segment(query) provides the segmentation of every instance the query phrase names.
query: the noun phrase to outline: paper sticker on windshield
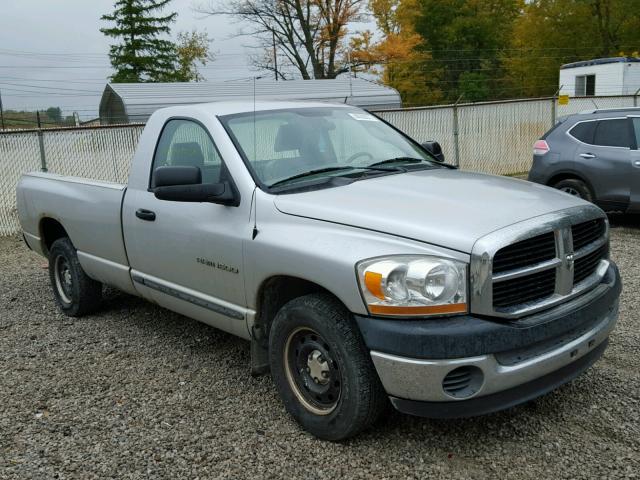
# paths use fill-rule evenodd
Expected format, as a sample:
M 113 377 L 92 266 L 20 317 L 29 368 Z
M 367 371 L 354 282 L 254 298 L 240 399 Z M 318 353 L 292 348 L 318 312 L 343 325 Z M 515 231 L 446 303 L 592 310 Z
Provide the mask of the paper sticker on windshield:
M 359 121 L 372 121 L 376 122 L 379 121 L 376 117 L 367 113 L 349 113 L 350 116 L 355 119 Z

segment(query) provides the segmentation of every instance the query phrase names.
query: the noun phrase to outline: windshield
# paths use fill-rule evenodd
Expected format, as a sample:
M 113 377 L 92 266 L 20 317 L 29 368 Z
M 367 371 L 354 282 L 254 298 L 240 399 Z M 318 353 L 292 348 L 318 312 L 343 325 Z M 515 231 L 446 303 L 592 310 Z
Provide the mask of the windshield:
M 314 178 L 353 174 L 401 172 L 407 171 L 394 165 L 426 163 L 426 166 L 433 167 L 432 158 L 426 152 L 376 117 L 362 110 L 342 107 L 316 107 L 250 112 L 225 116 L 220 119 L 234 139 L 257 178 L 267 187 Z

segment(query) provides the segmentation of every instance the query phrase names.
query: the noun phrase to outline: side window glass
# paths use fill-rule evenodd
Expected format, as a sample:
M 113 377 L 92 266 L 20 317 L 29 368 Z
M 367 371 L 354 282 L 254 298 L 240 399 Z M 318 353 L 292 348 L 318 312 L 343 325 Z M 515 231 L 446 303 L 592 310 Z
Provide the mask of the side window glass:
M 586 122 L 582 122 L 577 124 L 570 130 L 570 134 L 577 139 L 585 143 L 593 144 L 595 128 L 597 122 L 593 121 L 588 121 Z
M 633 123 L 633 128 L 635 136 L 636 144 L 635 142 L 636 148 L 640 148 L 640 117 L 635 117 L 631 119 Z
M 631 148 L 631 141 L 628 123 L 627 119 L 598 120 L 595 131 L 594 140 L 594 145 Z
M 180 119 L 168 121 L 162 131 L 155 153 L 152 166 L 152 172 L 159 166 L 195 166 L 201 169 L 203 183 L 219 183 L 222 166 L 222 160 L 218 151 L 205 129 L 196 122 Z

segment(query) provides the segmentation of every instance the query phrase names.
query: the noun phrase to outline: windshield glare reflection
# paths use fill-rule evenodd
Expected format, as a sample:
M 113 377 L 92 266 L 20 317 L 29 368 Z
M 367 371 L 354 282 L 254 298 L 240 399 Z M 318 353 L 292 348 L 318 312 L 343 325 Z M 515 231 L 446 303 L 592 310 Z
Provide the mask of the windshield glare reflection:
M 319 176 L 337 175 L 396 158 L 405 158 L 425 160 L 431 162 L 430 156 L 376 117 L 360 109 L 333 107 L 322 107 L 264 111 L 250 112 L 220 118 L 231 134 L 256 175 L 266 187 L 312 171 L 322 170 Z

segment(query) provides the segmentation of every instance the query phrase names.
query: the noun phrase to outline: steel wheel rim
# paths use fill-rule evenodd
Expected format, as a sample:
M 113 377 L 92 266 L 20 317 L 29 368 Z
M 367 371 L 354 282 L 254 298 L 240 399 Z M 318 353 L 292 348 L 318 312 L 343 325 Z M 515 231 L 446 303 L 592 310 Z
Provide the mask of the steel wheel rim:
M 581 197 L 580 193 L 574 188 L 572 187 L 562 187 L 561 190 L 562 191 L 571 195 Z
M 72 302 L 71 298 L 72 286 L 72 278 L 71 271 L 68 260 L 64 256 L 60 255 L 55 259 L 54 266 L 54 274 L 56 289 L 62 301 L 67 304 L 71 304 Z
M 322 336 L 312 329 L 307 327 L 301 327 L 292 331 L 288 336 L 283 354 L 286 378 L 292 391 L 305 409 L 317 415 L 327 415 L 334 411 L 341 397 L 342 380 L 339 366 L 331 353 L 331 349 Z

